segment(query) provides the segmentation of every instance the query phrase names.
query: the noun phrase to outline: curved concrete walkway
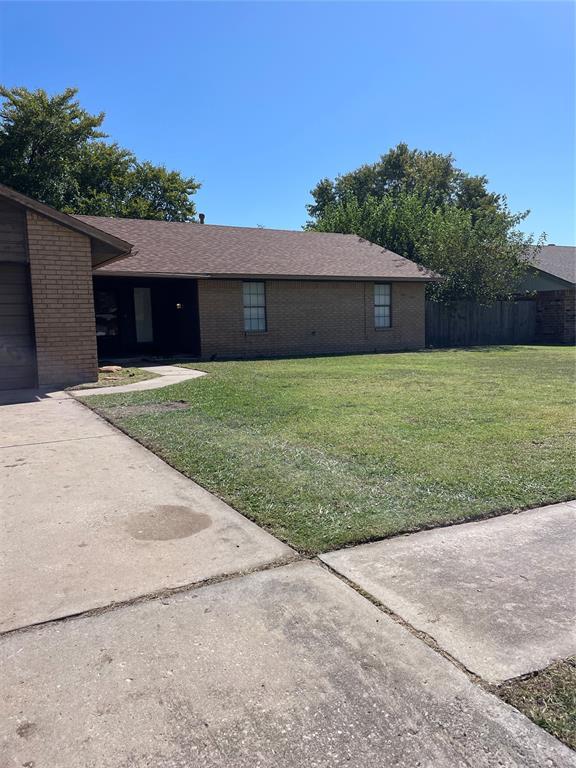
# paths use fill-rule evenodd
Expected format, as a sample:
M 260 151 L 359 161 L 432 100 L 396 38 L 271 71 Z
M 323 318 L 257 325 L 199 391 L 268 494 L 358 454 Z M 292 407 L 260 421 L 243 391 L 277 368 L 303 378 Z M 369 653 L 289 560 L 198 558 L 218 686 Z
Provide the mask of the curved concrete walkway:
M 71 392 L 75 397 L 79 397 L 151 390 L 161 388 L 186 381 L 192 379 L 201 377 L 207 374 L 202 371 L 184 368 L 178 366 L 166 365 L 143 367 L 142 370 L 156 374 L 156 378 L 123 385 L 77 390 Z

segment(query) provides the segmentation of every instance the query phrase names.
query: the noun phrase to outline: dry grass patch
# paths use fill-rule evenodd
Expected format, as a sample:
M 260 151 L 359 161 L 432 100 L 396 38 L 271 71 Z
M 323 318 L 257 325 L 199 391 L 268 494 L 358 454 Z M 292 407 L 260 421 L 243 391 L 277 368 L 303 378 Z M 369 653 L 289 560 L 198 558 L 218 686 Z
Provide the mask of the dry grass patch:
M 158 374 L 146 371 L 138 367 L 123 367 L 121 370 L 112 372 L 99 372 L 98 381 L 83 384 L 69 388 L 75 391 L 77 390 L 115 386 L 130 384 L 150 379 L 157 378 Z
M 546 730 L 576 751 L 576 656 L 554 664 L 542 671 L 522 680 L 511 681 L 500 686 L 496 691 L 501 698 L 529 717 L 538 725 Z

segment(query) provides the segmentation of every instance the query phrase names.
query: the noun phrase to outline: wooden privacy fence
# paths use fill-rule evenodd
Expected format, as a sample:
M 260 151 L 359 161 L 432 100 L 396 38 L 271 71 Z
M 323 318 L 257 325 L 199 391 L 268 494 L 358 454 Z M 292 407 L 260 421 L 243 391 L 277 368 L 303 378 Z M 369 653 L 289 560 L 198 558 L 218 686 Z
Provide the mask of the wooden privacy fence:
M 433 347 L 459 347 L 479 345 L 508 344 L 521 344 L 534 342 L 536 334 L 536 299 L 529 299 L 518 301 L 498 301 L 490 305 L 482 305 L 469 301 L 460 301 L 444 304 L 430 301 L 426 301 L 426 345 Z

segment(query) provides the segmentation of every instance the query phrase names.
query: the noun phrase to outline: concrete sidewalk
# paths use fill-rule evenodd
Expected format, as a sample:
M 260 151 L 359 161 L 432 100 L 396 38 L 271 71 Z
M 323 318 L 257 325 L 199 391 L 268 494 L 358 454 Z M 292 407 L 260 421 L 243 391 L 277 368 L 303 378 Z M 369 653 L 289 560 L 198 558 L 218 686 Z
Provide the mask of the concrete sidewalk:
M 445 650 L 472 671 L 488 681 L 497 682 L 543 668 L 552 662 L 576 654 L 576 503 L 569 502 L 477 522 L 434 529 L 322 555 L 322 560 L 418 630 L 426 632 Z
M 399 768 L 495 768 L 576 768 L 576 755 L 509 706 L 477 686 L 452 665 L 319 565 L 303 562 L 234 579 L 176 595 L 11 634 L 0 639 L 0 668 L 4 695 L 0 699 L 0 765 L 60 768 L 325 768 L 366 768 L 392 766 Z
M 206 372 L 170 365 L 160 365 L 154 366 L 142 367 L 142 370 L 156 374 L 156 378 L 148 379 L 130 384 L 104 387 L 89 388 L 71 391 L 73 395 L 78 398 L 109 394 L 127 393 L 141 391 L 153 390 L 169 386 L 205 376 Z
M 293 557 L 292 550 L 175 470 L 70 397 L 61 396 L 1 407 L 0 414 L 0 632 L 69 615 L 148 594 L 264 566 Z

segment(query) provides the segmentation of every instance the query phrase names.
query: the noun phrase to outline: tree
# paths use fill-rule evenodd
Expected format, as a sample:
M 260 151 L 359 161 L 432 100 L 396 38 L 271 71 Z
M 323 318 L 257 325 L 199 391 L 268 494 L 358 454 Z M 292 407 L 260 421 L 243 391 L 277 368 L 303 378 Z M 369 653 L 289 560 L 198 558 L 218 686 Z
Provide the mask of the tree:
M 90 140 L 102 138 L 106 135 L 98 130 L 104 119 L 104 114 L 91 115 L 80 107 L 74 99 L 75 89 L 69 88 L 60 94 L 50 98 L 44 90 L 31 92 L 24 88 L 7 89 L 0 86 L 0 97 L 4 100 L 0 112 L 0 179 L 6 184 L 25 194 L 60 208 L 70 193 L 70 188 L 73 183 L 73 173 L 82 148 Z
M 195 213 L 195 205 L 189 198 L 201 186 L 192 179 L 184 179 L 179 172 L 169 171 L 163 166 L 156 166 L 148 162 L 138 162 L 133 153 L 114 144 L 107 144 L 103 142 L 93 142 L 86 145 L 81 152 L 76 173 L 78 192 L 74 200 L 67 201 L 63 210 L 82 214 L 176 221 L 184 221 L 192 219 Z
M 44 90 L 30 91 L 25 88 L 0 88 L 0 180 L 8 186 L 68 213 L 185 221 L 194 218 L 196 208 L 191 197 L 201 186 L 193 179 L 149 162 L 140 162 L 131 151 L 102 140 L 109 137 L 100 130 L 105 114 L 92 115 L 81 107 L 75 98 L 77 90 L 70 87 L 60 94 L 49 96 Z
M 470 299 L 486 303 L 508 296 L 513 292 L 526 268 L 526 254 L 535 243 L 517 228 L 529 213 L 511 213 L 503 196 L 487 191 L 487 177 L 469 175 L 455 167 L 453 156 L 411 150 L 403 143 L 376 162 L 332 180 L 322 179 L 312 192 L 314 203 L 307 208 L 313 219 L 305 225 L 308 229 L 356 234 L 389 249 L 439 273 L 444 279 L 428 286 L 428 297 L 434 300 Z
M 361 203 L 369 196 L 380 198 L 386 195 L 396 195 L 402 193 L 416 193 L 426 202 L 435 206 L 453 204 L 474 211 L 479 209 L 498 208 L 501 202 L 501 196 L 487 191 L 487 178 L 483 176 L 471 176 L 458 169 L 451 154 L 445 155 L 428 151 L 412 150 L 404 143 L 400 143 L 374 164 L 364 165 L 352 172 L 338 176 L 335 180 L 323 179 L 311 192 L 315 202 L 307 207 L 308 213 L 315 218 L 321 217 L 327 205 L 338 203 L 353 196 Z

